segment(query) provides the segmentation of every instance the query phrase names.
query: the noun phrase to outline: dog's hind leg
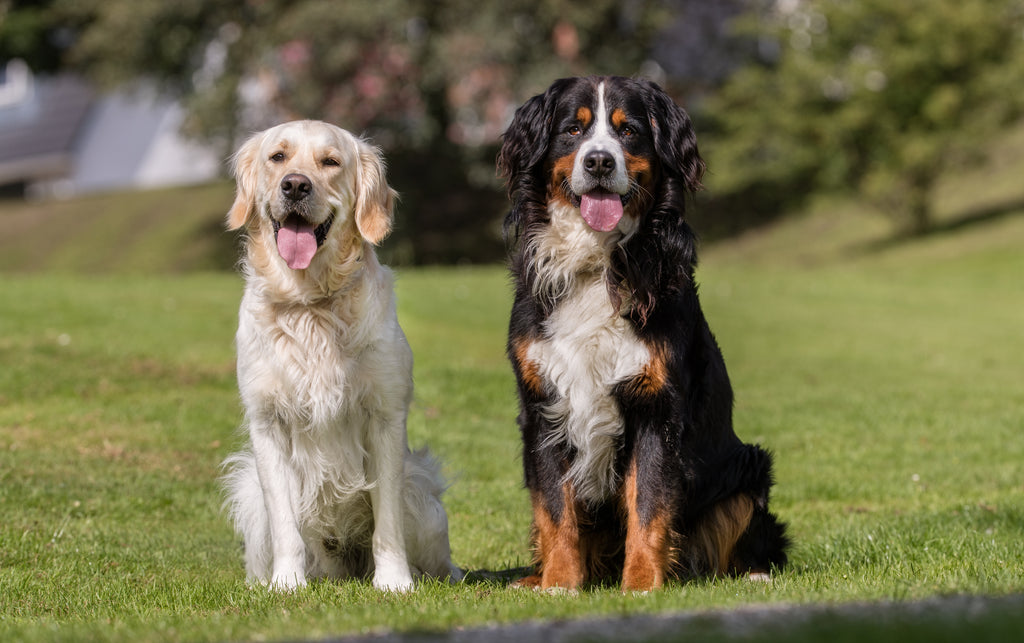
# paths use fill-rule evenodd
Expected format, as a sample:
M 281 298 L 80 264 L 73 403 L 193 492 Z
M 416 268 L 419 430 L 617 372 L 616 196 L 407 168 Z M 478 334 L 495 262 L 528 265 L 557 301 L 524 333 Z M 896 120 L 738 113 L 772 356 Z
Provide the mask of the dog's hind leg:
M 734 551 L 738 542 L 749 527 L 754 510 L 754 503 L 748 495 L 739 493 L 716 504 L 699 523 L 695 529 L 692 541 L 704 563 L 700 567 L 711 575 L 725 575 L 735 571 Z
M 679 523 L 678 528 L 682 536 L 679 573 L 692 576 L 747 575 L 754 579 L 766 579 L 773 568 L 782 568 L 787 562 L 786 551 L 789 545 L 785 524 L 769 511 L 769 494 L 773 483 L 771 454 L 758 446 L 736 442 L 724 455 L 710 461 L 697 478 L 702 484 L 691 489 L 691 504 L 701 503 Z
M 737 542 L 732 559 L 732 572 L 738 574 L 747 573 L 752 580 L 764 580 L 768 577 L 773 568 L 783 568 L 787 563 L 787 551 L 790 542 L 786 532 L 786 525 L 764 506 L 755 504 L 749 525 Z
M 405 461 L 405 490 L 403 494 L 405 505 L 405 540 L 410 564 L 414 575 L 424 575 L 437 578 L 446 578 L 451 582 L 458 582 L 463 578 L 464 572 L 451 562 L 447 515 L 441 500 L 445 487 L 439 463 L 423 448 L 416 452 L 407 454 Z
M 756 445 L 745 445 L 737 454 L 737 462 L 743 475 L 738 482 L 739 491 L 733 497 L 720 502 L 712 511 L 710 521 L 705 521 L 708 525 L 716 523 L 718 528 L 704 531 L 709 532 L 719 531 L 718 540 L 722 540 L 721 532 L 729 533 L 730 545 L 727 559 L 720 558 L 715 572 L 720 574 L 724 572 L 737 575 L 748 574 L 755 579 L 764 579 L 775 568 L 781 568 L 786 564 L 789 539 L 786 535 L 786 526 L 769 509 L 769 498 L 772 481 L 771 469 L 772 461 L 771 454 Z

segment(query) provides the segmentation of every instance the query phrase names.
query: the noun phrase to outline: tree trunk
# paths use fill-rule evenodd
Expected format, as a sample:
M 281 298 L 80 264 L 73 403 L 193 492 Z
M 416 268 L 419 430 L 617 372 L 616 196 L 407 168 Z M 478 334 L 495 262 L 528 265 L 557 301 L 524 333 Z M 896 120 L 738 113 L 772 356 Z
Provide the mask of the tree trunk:
M 910 179 L 906 196 L 906 235 L 911 236 L 921 236 L 929 232 L 932 228 L 932 215 L 931 198 L 935 181 L 935 172 L 916 172 Z

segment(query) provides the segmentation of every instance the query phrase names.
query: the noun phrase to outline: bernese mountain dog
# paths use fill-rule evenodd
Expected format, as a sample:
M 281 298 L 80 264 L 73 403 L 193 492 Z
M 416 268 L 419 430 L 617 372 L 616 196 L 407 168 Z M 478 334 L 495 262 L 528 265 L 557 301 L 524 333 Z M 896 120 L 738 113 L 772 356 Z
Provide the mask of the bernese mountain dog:
M 507 349 L 518 384 L 525 479 L 533 509 L 534 574 L 518 581 L 519 586 L 568 590 L 621 579 L 622 591 L 644 591 L 660 587 L 669 578 L 746 574 L 762 580 L 787 561 L 785 527 L 768 508 L 772 458 L 766 450 L 739 440 L 732 425 L 733 395 L 723 358 L 700 307 L 695 281 L 696 237 L 684 217 L 685 202 L 699 187 L 704 167 L 689 116 L 652 81 L 619 77 L 563 78 L 519 108 L 504 136 L 497 162 L 512 204 L 504 225 L 511 249 L 510 267 L 515 286 Z

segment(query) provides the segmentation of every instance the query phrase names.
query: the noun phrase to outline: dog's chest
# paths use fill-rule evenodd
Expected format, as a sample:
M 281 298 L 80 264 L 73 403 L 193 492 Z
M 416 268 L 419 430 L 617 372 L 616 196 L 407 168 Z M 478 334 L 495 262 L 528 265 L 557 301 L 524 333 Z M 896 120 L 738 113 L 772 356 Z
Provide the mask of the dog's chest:
M 581 285 L 559 304 L 545 322 L 543 339 L 533 343 L 527 353 L 546 389 L 554 392 L 553 400 L 543 410 L 550 423 L 549 432 L 542 438 L 548 446 L 563 443 L 575 450 L 576 456 L 566 474 L 566 480 L 574 485 L 577 494 L 584 499 L 598 501 L 607 498 L 617 486 L 615 459 L 623 429 L 623 420 L 612 390 L 616 384 L 637 376 L 651 359 L 650 350 L 638 338 L 629 322 L 612 311 L 603 278 Z
M 315 317 L 303 316 L 293 319 L 281 318 L 273 344 L 273 348 L 278 366 L 276 377 L 284 394 L 278 403 L 294 404 L 293 411 L 309 419 L 314 424 L 338 415 L 352 399 L 352 375 L 357 369 L 357 361 L 348 351 L 342 350 L 339 335 L 335 326 Z
M 270 323 L 239 327 L 239 381 L 243 396 L 249 395 L 259 399 L 259 406 L 267 405 L 290 426 L 311 428 L 333 426 L 340 421 L 350 424 L 363 410 L 372 391 L 379 388 L 377 380 L 381 369 L 374 366 L 373 357 L 377 352 L 358 334 L 358 326 L 347 324 L 330 311 L 298 308 L 288 311 L 276 311 Z

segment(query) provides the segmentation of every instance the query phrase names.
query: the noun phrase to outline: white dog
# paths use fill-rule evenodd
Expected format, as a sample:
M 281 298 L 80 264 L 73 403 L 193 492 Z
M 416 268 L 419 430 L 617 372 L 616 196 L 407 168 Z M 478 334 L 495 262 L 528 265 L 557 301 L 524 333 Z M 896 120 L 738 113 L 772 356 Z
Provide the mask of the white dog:
M 238 380 L 250 441 L 249 448 L 226 459 L 227 506 L 244 543 L 247 575 L 281 590 L 304 585 L 308 578 L 372 577 L 376 588 L 398 591 L 412 589 L 414 578 L 422 574 L 456 580 L 463 574 L 450 561 L 447 518 L 439 497 L 445 487 L 436 462 L 425 452 L 410 453 L 406 440 L 406 416 L 412 393 L 412 354 L 396 317 L 392 273 L 378 262 L 372 247 L 390 232 L 395 194 L 385 180 L 384 165 L 378 150 L 343 129 L 318 121 L 295 121 L 276 126 L 252 137 L 236 152 L 233 167 L 237 183 L 237 197 L 227 217 L 230 230 L 246 226 L 247 238 L 242 268 L 245 284 L 236 339 Z

